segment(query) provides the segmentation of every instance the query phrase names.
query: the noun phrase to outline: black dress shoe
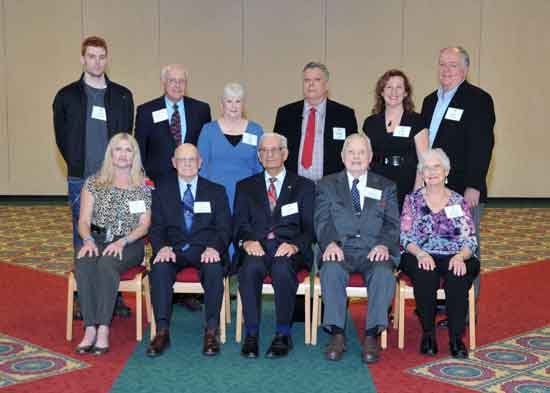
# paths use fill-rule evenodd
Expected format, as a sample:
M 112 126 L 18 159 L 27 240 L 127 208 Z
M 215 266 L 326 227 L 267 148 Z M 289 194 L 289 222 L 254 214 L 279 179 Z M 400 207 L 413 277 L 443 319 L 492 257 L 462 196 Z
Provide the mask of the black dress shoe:
M 202 304 L 199 298 L 192 294 L 181 294 L 181 296 L 179 296 L 175 299 L 177 304 L 178 304 L 184 307 L 188 310 L 192 312 L 202 311 Z
M 380 348 L 378 342 L 378 336 L 365 336 L 361 356 L 364 363 L 370 364 L 378 362 L 380 355 L 379 356 Z
M 123 298 L 120 292 L 119 292 L 117 296 L 114 313 L 117 317 L 127 318 L 131 317 L 132 313 L 130 308 L 124 303 Z
M 257 358 L 259 354 L 258 336 L 248 335 L 245 338 L 241 351 L 241 355 L 244 357 L 249 358 Z
M 91 350 L 90 352 L 92 355 L 99 356 L 106 354 L 108 351 L 109 353 L 109 347 L 98 347 L 94 346 Z
M 329 343 L 325 349 L 325 356 L 327 360 L 338 361 L 342 358 L 343 354 L 346 350 L 346 340 L 344 334 L 333 334 Z
M 280 334 L 282 333 L 276 333 L 266 353 L 266 358 L 278 358 L 287 356 L 289 352 L 293 349 L 293 344 L 291 336 Z
M 220 351 L 220 346 L 215 329 L 211 330 L 206 330 L 204 336 L 203 345 L 203 349 L 202 353 L 206 356 L 213 356 L 217 355 Z
M 162 328 L 157 334 L 153 340 L 149 345 L 145 354 L 150 357 L 156 357 L 161 355 L 164 351 L 164 350 L 170 346 L 170 341 L 169 330 L 166 328 Z
M 466 347 L 462 341 L 460 337 L 456 336 L 452 338 L 451 338 L 449 346 L 450 346 L 450 350 L 451 354 L 454 358 L 463 359 L 467 358 L 468 356 L 468 352 Z
M 420 353 L 426 355 L 431 356 L 435 356 L 438 352 L 437 342 L 434 333 L 424 333 L 422 337 L 420 348 Z

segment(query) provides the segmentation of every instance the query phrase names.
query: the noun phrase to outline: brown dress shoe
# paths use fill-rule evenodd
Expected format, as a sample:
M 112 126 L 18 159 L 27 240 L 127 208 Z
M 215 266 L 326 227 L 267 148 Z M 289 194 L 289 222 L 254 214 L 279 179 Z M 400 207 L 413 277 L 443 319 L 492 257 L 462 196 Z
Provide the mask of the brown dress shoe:
M 343 354 L 346 350 L 346 340 L 344 334 L 333 334 L 329 343 L 325 349 L 325 356 L 327 360 L 338 361 L 342 358 Z
M 377 362 L 379 360 L 380 354 L 379 356 L 380 348 L 378 342 L 378 337 L 374 336 L 366 336 L 363 343 L 362 352 L 362 361 L 368 364 Z
M 157 334 L 153 340 L 149 345 L 145 354 L 150 357 L 156 357 L 161 355 L 164 351 L 164 350 L 170 346 L 170 337 L 168 328 L 162 328 Z
M 217 355 L 220 351 L 220 347 L 216 332 L 216 329 L 209 329 L 205 331 L 203 345 L 203 355 L 208 356 L 213 356 Z

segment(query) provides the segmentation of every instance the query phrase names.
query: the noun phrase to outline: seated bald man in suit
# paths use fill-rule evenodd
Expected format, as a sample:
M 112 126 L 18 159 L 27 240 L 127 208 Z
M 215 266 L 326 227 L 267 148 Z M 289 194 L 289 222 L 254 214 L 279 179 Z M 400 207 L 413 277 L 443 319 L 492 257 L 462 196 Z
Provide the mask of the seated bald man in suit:
M 177 172 L 167 174 L 156 182 L 152 198 L 152 223 L 150 231 L 150 237 L 153 253 L 151 273 L 152 301 L 158 332 L 145 353 L 151 357 L 160 355 L 170 345 L 170 337 L 169 333 L 173 288 L 177 273 L 185 267 L 194 267 L 200 270 L 201 283 L 205 293 L 205 328 L 203 350 L 204 355 L 215 355 L 219 353 L 219 345 L 217 330 L 223 295 L 224 259 L 231 236 L 231 218 L 228 201 L 224 187 L 198 176 L 201 159 L 196 147 L 190 144 L 182 144 L 175 150 L 172 162 Z
M 368 312 L 366 320 L 365 335 L 362 351 L 362 360 L 366 363 L 373 363 L 379 360 L 378 336 L 388 325 L 388 309 L 391 304 L 395 288 L 394 268 L 400 263 L 399 244 L 400 224 L 395 182 L 367 170 L 373 155 L 369 139 L 363 134 L 354 134 L 346 138 L 341 155 L 345 168 L 342 172 L 325 177 L 317 185 L 314 219 L 316 236 L 322 253 L 320 276 L 324 306 L 324 324 L 332 333 L 331 339 L 325 353 L 327 360 L 340 360 L 346 348 L 345 332 L 347 291 L 350 273 L 361 273 L 368 289 Z
M 234 215 L 235 219 L 235 239 L 237 252 L 239 288 L 242 299 L 246 334 L 241 353 L 243 357 L 254 358 L 258 357 L 258 337 L 261 314 L 261 294 L 263 281 L 267 274 L 271 276 L 275 294 L 276 333 L 265 355 L 270 358 L 285 357 L 293 347 L 291 335 L 292 320 L 298 284 L 296 273 L 303 268 L 310 268 L 312 259 L 311 248 L 313 237 L 313 213 L 314 183 L 285 169 L 284 163 L 288 156 L 286 137 L 275 133 L 265 133 L 261 138 L 258 146 L 259 158 L 264 168 L 263 172 L 240 181 L 237 185 L 236 191 Z

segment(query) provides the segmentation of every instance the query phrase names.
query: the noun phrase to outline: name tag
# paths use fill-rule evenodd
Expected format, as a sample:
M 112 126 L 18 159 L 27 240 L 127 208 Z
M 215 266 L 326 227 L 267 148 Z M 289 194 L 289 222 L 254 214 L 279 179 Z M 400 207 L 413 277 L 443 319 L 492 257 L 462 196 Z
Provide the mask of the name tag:
M 364 187 L 363 192 L 364 197 L 377 200 L 380 200 L 382 195 L 382 191 L 374 188 L 368 187 Z
M 162 109 L 152 112 L 153 121 L 155 124 L 160 122 L 168 120 L 168 114 L 166 108 L 165 108 L 163 109 Z
M 445 207 L 445 213 L 448 219 L 449 218 L 455 218 L 464 216 L 464 213 L 460 205 L 453 205 L 451 206 Z
M 141 200 L 136 200 L 138 201 L 129 201 L 129 210 L 131 214 L 134 214 L 145 213 L 146 209 L 145 201 Z
M 258 138 L 257 135 L 252 134 L 244 132 L 242 138 L 242 142 L 249 145 L 256 146 L 257 146 L 257 142 Z
M 403 137 L 408 138 L 410 134 L 411 128 L 410 126 L 398 126 L 394 129 L 393 136 L 396 137 Z
M 456 121 L 460 121 L 463 113 L 465 111 L 462 109 L 449 107 L 445 115 L 445 119 Z
M 105 121 L 107 120 L 106 111 L 104 107 L 102 107 L 94 105 L 92 108 L 91 118 L 94 119 Z
M 346 129 L 341 127 L 333 127 L 333 140 L 345 140 L 346 138 Z
M 195 214 L 206 213 L 211 213 L 211 206 L 210 201 L 198 201 L 194 202 L 194 212 Z
M 299 211 L 297 202 L 293 202 L 293 203 L 286 204 L 281 207 L 281 213 L 282 217 L 285 217 L 294 214 L 298 213 L 298 211 Z

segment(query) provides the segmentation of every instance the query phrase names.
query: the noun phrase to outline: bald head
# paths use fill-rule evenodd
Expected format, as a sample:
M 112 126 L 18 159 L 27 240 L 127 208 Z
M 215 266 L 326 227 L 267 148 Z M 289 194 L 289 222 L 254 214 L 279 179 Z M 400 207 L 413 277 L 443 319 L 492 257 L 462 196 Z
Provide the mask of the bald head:
M 188 143 L 180 145 L 176 148 L 172 159 L 172 163 L 177 172 L 179 177 L 183 179 L 184 181 L 189 182 L 197 176 L 200 167 L 202 163 L 199 152 L 195 146 Z

